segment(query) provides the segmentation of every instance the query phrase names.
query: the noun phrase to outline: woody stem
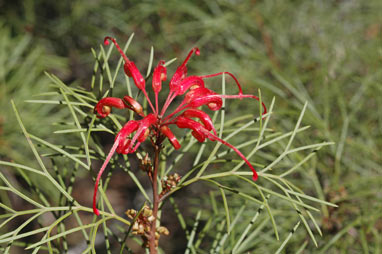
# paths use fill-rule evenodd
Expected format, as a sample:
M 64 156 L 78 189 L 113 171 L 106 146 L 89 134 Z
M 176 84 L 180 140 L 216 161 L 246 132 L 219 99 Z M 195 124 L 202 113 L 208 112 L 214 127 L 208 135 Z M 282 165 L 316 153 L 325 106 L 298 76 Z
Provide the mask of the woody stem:
M 158 190 L 158 172 L 159 168 L 160 146 L 160 138 L 158 138 L 158 141 L 155 147 L 154 163 L 152 185 L 153 183 L 153 215 L 155 219 L 154 220 L 151 225 L 151 229 L 149 241 L 149 246 L 150 254 L 157 254 L 157 250 L 158 246 L 155 242 L 155 238 L 157 219 L 158 211 L 160 200 Z

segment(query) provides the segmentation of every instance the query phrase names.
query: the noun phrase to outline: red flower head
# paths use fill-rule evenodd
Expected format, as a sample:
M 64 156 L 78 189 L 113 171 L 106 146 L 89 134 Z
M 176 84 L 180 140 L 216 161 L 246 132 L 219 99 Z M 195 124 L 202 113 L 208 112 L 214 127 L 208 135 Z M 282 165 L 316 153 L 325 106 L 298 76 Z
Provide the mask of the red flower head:
M 152 87 L 155 97 L 155 108 L 152 104 L 145 88 L 145 80 L 134 63 L 128 59 L 114 38 L 106 37 L 104 41 L 105 45 L 112 41 L 124 59 L 124 70 L 126 75 L 133 78 L 134 82 L 138 89 L 142 91 L 153 112 L 146 115 L 143 112 L 142 106 L 135 100 L 129 96 L 124 96 L 123 100 L 118 98 L 108 97 L 101 99 L 94 108 L 98 118 L 104 118 L 110 114 L 112 108 L 125 109 L 130 109 L 143 119 L 139 120 L 131 120 L 126 123 L 116 136 L 115 141 L 97 176 L 94 190 L 93 203 L 93 210 L 96 215 L 100 215 L 96 205 L 96 195 L 100 178 L 108 163 L 115 152 L 123 154 L 133 153 L 139 148 L 140 144 L 146 140 L 149 136 L 154 145 L 160 145 L 164 138 L 167 138 L 172 146 L 176 149 L 182 148 L 172 131 L 170 130 L 169 125 L 175 125 L 179 128 L 191 129 L 193 135 L 199 142 L 203 142 L 207 139 L 213 141 L 217 141 L 234 150 L 245 162 L 253 172 L 253 180 L 257 179 L 257 173 L 251 164 L 241 152 L 237 148 L 218 137 L 212 121 L 208 114 L 199 108 L 205 104 L 212 111 L 219 110 L 222 106 L 222 99 L 239 99 L 248 98 L 258 100 L 260 99 L 253 95 L 243 94 L 241 86 L 235 76 L 228 72 L 222 72 L 214 74 L 202 76 L 187 76 L 187 63 L 193 54 L 200 55 L 199 49 L 195 47 L 189 53 L 183 63 L 179 66 L 169 82 L 170 91 L 160 111 L 159 112 L 158 95 L 162 88 L 162 82 L 167 79 L 167 71 L 164 61 L 160 61 L 154 71 L 152 81 Z M 221 95 L 205 87 L 205 79 L 217 76 L 227 74 L 233 78 L 239 90 L 238 95 Z M 184 94 L 184 99 L 172 113 L 165 115 L 168 108 L 171 103 L 176 97 Z M 263 115 L 267 112 L 263 102 Z M 135 133 L 132 137 L 129 136 Z

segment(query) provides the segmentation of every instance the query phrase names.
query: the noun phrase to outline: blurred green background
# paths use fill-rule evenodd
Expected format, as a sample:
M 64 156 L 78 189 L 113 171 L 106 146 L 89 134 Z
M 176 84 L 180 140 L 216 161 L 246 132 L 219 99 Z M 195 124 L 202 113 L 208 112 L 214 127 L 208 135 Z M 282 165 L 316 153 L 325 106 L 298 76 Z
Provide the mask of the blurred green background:
M 21 163 L 30 159 L 25 149 L 25 142 L 15 124 L 14 115 L 10 108 L 10 99 L 15 99 L 28 129 L 37 135 L 49 132 L 50 125 L 41 123 L 51 123 L 66 114 L 53 106 L 23 103 L 35 93 L 46 91 L 49 82 L 42 71 L 54 73 L 66 83 L 86 87 L 90 84 L 94 59 L 89 48 L 97 48 L 105 36 L 112 36 L 123 42 L 134 32 L 135 37 L 127 55 L 141 68 L 147 65 L 150 47 L 154 46 L 156 59 L 184 56 L 192 46 L 199 46 L 202 55 L 189 63 L 193 74 L 206 74 L 225 70 L 236 74 L 247 93 L 257 93 L 257 88 L 261 89 L 263 101 L 269 104 L 275 95 L 276 100 L 275 115 L 281 127 L 287 130 L 293 127 L 306 100 L 309 104 L 303 122 L 312 127 L 300 140 L 307 143 L 319 140 L 335 141 L 335 145 L 321 150 L 314 163 L 308 164 L 317 171 L 322 193 L 317 193 L 317 188 L 308 184 L 300 186 L 306 192 L 339 205 L 336 209 L 323 207 L 321 223 L 323 234 L 317 249 L 310 243 L 304 253 L 382 253 L 382 60 L 382 0 L 360 1 L 252 1 L 228 0 L 140 1 L 100 0 L 96 1 L 0 0 L 0 159 L 13 159 Z M 286 253 L 293 253 L 309 237 L 302 234 L 295 237 Z M 227 114 L 248 113 L 249 109 L 233 103 Z

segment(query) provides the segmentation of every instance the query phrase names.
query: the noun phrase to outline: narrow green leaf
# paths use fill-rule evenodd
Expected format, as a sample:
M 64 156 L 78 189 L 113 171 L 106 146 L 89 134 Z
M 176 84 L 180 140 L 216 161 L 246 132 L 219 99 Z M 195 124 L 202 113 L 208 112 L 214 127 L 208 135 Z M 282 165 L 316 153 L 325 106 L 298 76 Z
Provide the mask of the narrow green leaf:
M 80 128 L 82 129 L 68 129 L 55 131 L 52 133 L 59 134 L 65 134 L 72 133 L 87 132 L 88 134 L 88 129 L 84 128 Z M 91 129 L 91 131 L 98 132 L 107 132 L 111 134 L 114 134 L 114 132 L 108 129 L 104 128 L 93 128 L 95 129 Z M 88 143 L 88 138 L 87 141 Z
M 232 250 L 232 254 L 235 254 L 237 249 L 240 247 L 243 241 L 247 236 L 250 230 L 254 225 L 257 219 L 262 211 L 264 207 L 264 204 L 262 204 L 257 211 L 254 216 L 251 220 L 247 226 L 244 230 L 234 246 Z
M 3 165 L 11 167 L 24 169 L 24 170 L 32 172 L 36 174 L 42 175 L 44 176 L 46 175 L 42 172 L 36 169 L 23 165 L 11 162 L 1 161 L 0 160 L 0 165 Z
M 226 220 L 227 230 L 229 234 L 230 231 L 230 216 L 227 200 L 225 195 L 224 190 L 223 188 L 219 188 L 222 196 L 224 207 Z
M 56 100 L 25 100 L 25 102 L 30 103 L 46 104 L 63 105 L 67 105 L 68 103 L 66 101 Z M 88 107 L 89 108 L 93 108 L 93 107 L 86 103 L 78 102 L 71 102 L 72 105 Z
M 246 205 L 244 205 L 240 207 L 239 212 L 238 210 L 233 221 L 230 225 L 231 226 L 227 227 L 227 231 L 223 236 L 219 243 L 215 249 L 215 252 L 218 253 L 224 245 L 226 241 L 227 240 L 229 235 L 232 231 L 235 226 L 236 226 L 238 221 L 242 216 L 242 214 L 244 210 L 246 207 Z
M 167 62 L 163 65 L 166 67 L 173 63 L 173 62 L 177 60 L 177 58 L 172 58 L 174 59 L 170 59 L 169 61 L 165 61 Z
M 154 48 L 152 45 L 150 52 L 149 62 L 146 75 L 146 80 L 150 75 L 153 64 L 154 54 Z
M 73 228 L 59 234 L 57 234 L 53 236 L 42 240 L 25 248 L 27 250 L 29 250 L 41 245 L 47 243 L 51 241 L 76 232 L 81 230 L 93 227 L 98 224 L 101 220 L 96 223 L 91 223 L 86 225 Z M 51 227 L 46 227 L 41 229 L 46 229 L 41 231 L 40 232 L 46 231 L 45 230 L 50 228 Z
M 288 235 L 286 239 L 283 242 L 279 248 L 276 252 L 275 254 L 277 254 L 281 253 L 281 252 L 284 248 L 297 229 L 299 226 L 301 221 L 298 221 L 297 223 L 292 230 Z
M 34 155 L 48 180 L 53 183 L 53 184 L 69 201 L 74 203 L 75 205 L 79 204 L 60 186 L 60 185 L 49 173 L 41 159 L 35 147 L 34 146 L 29 133 L 28 133 L 23 124 L 20 116 L 18 112 L 15 104 L 13 100 L 11 101 L 18 123 L 21 128 Z
M 76 158 L 73 154 L 69 153 L 62 149 L 58 146 L 50 143 L 31 134 L 29 134 L 30 138 L 44 145 L 61 154 L 80 164 L 84 168 L 89 170 L 90 168 L 90 167 L 80 160 Z
M 4 234 L 0 236 L 0 243 L 7 243 L 12 242 L 19 239 L 35 234 L 42 232 L 46 230 L 46 227 L 24 233 L 22 234 L 17 234 L 30 223 L 41 215 L 44 212 L 39 212 L 28 219 L 19 226 L 19 227 L 12 231 Z
M 305 112 L 306 108 L 308 104 L 309 103 L 305 102 L 303 109 L 302 109 L 299 117 L 292 134 L 285 149 L 285 151 L 289 151 L 289 149 L 293 140 L 294 140 L 294 138 L 300 125 Z
M 44 206 L 36 201 L 30 198 L 26 195 L 19 191 L 14 187 L 13 187 L 3 174 L 0 171 L 0 179 L 9 187 L 7 188 L 3 186 L 0 186 L 0 190 L 7 190 L 12 192 L 16 195 L 33 205 L 40 208 L 43 208 Z
M 196 216 L 195 222 L 191 231 L 189 241 L 188 239 L 187 247 L 185 251 L 185 254 L 189 254 L 190 252 L 191 247 L 193 246 L 193 242 L 196 234 L 196 232 L 199 222 L 201 215 L 201 210 L 199 210 Z
M 106 54 L 105 50 L 103 46 L 104 45 L 100 45 L 100 49 L 102 54 L 102 56 L 104 60 L 102 67 L 103 70 L 106 70 L 106 74 L 110 84 L 110 86 L 111 92 L 114 87 L 113 79 L 111 75 L 111 72 L 108 60 L 110 56 L 110 54 L 113 48 L 113 46 L 110 46 L 109 49 L 108 54 Z
M 63 89 L 60 88 L 60 91 L 64 98 L 72 115 L 73 118 L 78 129 L 81 129 L 81 125 L 74 111 L 70 101 L 69 100 Z M 81 139 L 82 139 L 85 151 L 87 162 L 87 166 L 90 170 L 91 162 L 89 155 L 89 148 L 87 145 L 86 139 L 84 133 L 80 132 Z

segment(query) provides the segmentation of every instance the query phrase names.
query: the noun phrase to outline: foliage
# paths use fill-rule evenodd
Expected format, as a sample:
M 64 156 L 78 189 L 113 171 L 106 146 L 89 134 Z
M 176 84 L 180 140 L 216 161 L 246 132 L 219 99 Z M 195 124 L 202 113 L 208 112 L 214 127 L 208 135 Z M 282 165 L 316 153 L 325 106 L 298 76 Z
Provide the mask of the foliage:
M 52 71 L 63 70 L 66 65 L 64 59 L 59 57 L 47 54 L 46 50 L 41 46 L 37 46 L 32 42 L 33 37 L 26 35 L 11 36 L 10 28 L 5 25 L 0 20 L 0 64 L 2 67 L 0 71 L 0 108 L 2 109 L 0 113 L 0 156 L 2 157 L 20 160 L 24 157 L 28 158 L 24 151 L 26 147 L 24 140 L 20 139 L 20 133 L 15 131 L 15 127 L 17 123 L 9 102 L 13 98 L 20 106 L 25 114 L 24 120 L 29 129 L 37 134 L 47 133 L 48 129 L 46 125 L 36 126 L 36 120 L 50 122 L 59 118 L 61 113 L 57 111 L 57 108 L 50 106 L 43 106 L 38 104 L 30 105 L 21 102 L 30 98 L 37 93 L 45 91 L 50 82 L 42 72 L 49 68 Z
M 276 113 L 272 114 L 271 125 L 277 121 L 277 130 L 285 132 L 292 130 L 306 101 L 308 105 L 305 111 L 304 124 L 311 125 L 312 130 L 296 134 L 293 144 L 304 145 L 323 140 L 330 140 L 336 143 L 328 149 L 321 149 L 319 153 L 302 165 L 291 181 L 307 193 L 316 193 L 322 200 L 326 199 L 339 205 L 337 209 L 322 207 L 324 219 L 317 222 L 322 226 L 323 238 L 317 238 L 318 248 L 310 241 L 306 241 L 306 234 L 296 232 L 285 247 L 292 253 L 304 250 L 310 253 L 363 253 L 381 251 L 381 224 L 382 204 L 380 194 L 381 171 L 382 159 L 379 152 L 382 146 L 381 133 L 381 83 L 382 75 L 379 67 L 381 56 L 381 26 L 378 21 L 382 8 L 380 1 L 295 1 L 291 2 L 269 1 L 169 1 L 165 4 L 159 1 L 98 1 L 96 5 L 79 1 L 50 3 L 42 0 L 27 0 L 22 5 L 17 1 L 5 1 L 0 11 L 17 34 L 30 30 L 34 38 L 55 49 L 59 54 L 71 57 L 73 79 L 85 79 L 92 73 L 83 63 L 90 63 L 81 57 L 88 55 L 88 48 L 99 43 L 101 36 L 115 34 L 119 39 L 134 31 L 138 42 L 132 45 L 128 52 L 139 66 L 147 65 L 149 57 L 140 56 L 155 42 L 156 56 L 169 56 L 167 52 L 174 52 L 171 57 L 180 56 L 195 44 L 203 49 L 203 57 L 208 60 L 191 66 L 197 73 L 229 70 L 235 73 L 250 92 L 260 86 L 265 101 L 269 106 L 271 97 L 276 94 Z M 239 109 L 243 115 L 254 114 L 233 102 L 225 112 L 227 117 L 233 117 Z M 280 216 L 279 222 L 286 231 L 294 227 L 294 221 Z M 261 232 L 262 239 L 270 242 L 272 231 Z M 239 210 L 243 203 L 230 201 L 230 209 Z M 194 222 L 189 217 L 196 215 L 184 210 L 188 226 Z M 289 156 L 290 164 L 298 163 L 300 156 Z M 247 139 L 245 131 L 238 138 L 238 143 Z M 211 214 L 203 212 L 200 225 Z M 207 194 L 208 190 L 201 189 L 198 195 Z M 25 121 L 32 114 L 22 114 Z M 221 191 L 212 191 L 215 198 Z M 28 129 L 38 125 L 28 124 Z M 24 9 L 14 8 L 24 5 Z M 26 112 L 24 108 L 19 111 Z
M 70 234 L 82 232 L 83 241 L 88 242 L 82 252 L 95 252 L 97 235 L 101 234 L 101 227 L 105 245 L 101 249 L 105 248 L 110 252 L 118 249 L 133 252 L 131 245 L 122 240 L 129 237 L 139 243 L 139 238 L 129 234 L 134 223 L 120 216 L 129 207 L 122 204 L 115 205 L 108 197 L 106 191 L 114 173 L 119 168 L 126 172 L 139 191 L 134 198 L 143 200 L 136 204 L 141 208 L 153 202 L 144 187 L 145 184 L 136 168 L 133 157 L 114 158 L 110 163 L 111 170 L 101 189 L 101 219 L 93 217 L 92 222 L 87 222 L 92 210 L 80 204 L 72 194 L 79 176 L 80 169 L 98 170 L 93 166 L 97 160 L 105 158 L 101 133 L 116 133 L 122 126 L 120 122 L 125 117 L 115 114 L 110 115 L 110 120 L 97 120 L 93 110 L 97 98 L 112 92 L 116 95 L 118 88 L 131 96 L 135 93 L 127 78 L 123 89 L 120 83 L 124 80 L 118 76 L 122 58 L 118 63 L 116 69 L 112 71 L 109 62 L 110 48 L 107 53 L 101 45 L 100 51 L 94 54 L 97 58 L 91 92 L 67 86 L 54 75 L 48 74 L 54 87 L 52 92 L 42 94 L 45 100 L 29 101 L 36 103 L 54 104 L 58 102 L 70 112 L 71 118 L 61 120 L 66 128 L 54 132 L 66 136 L 66 140 L 78 140 L 70 146 L 65 142 L 58 145 L 34 135 L 24 127 L 22 116 L 14 103 L 12 104 L 19 124 L 38 163 L 40 169 L 30 166 L 3 161 L 0 163 L 17 170 L 32 189 L 21 190 L 8 181 L 4 174 L 0 175 L 3 182 L 2 190 L 12 193 L 29 203 L 35 208 L 18 210 L 13 209 L 11 199 L 5 195 L 1 206 L 4 211 L 2 227 L 11 227 L 1 237 L 0 242 L 8 244 L 3 248 L 6 254 L 14 244 L 21 244 L 23 239 L 43 233 L 42 239 L 26 247 L 37 252 L 44 247 L 50 252 L 68 251 L 76 244 L 68 239 Z M 319 227 L 311 212 L 320 211 L 311 204 L 334 205 L 306 194 L 286 178 L 324 146 L 331 144 L 327 142 L 295 147 L 292 143 L 295 137 L 307 130 L 307 126 L 301 126 L 303 116 L 306 109 L 305 105 L 293 130 L 287 133 L 277 132 L 267 127 L 273 113 L 274 100 L 265 121 L 253 115 L 240 115 L 226 122 L 224 110 L 220 114 L 220 125 L 217 119 L 219 112 L 214 117 L 220 136 L 224 136 L 228 140 L 244 130 L 253 133 L 253 138 L 239 145 L 240 149 L 249 149 L 248 159 L 258 153 L 257 167 L 264 168 L 258 173 L 262 180 L 257 183 L 247 178 L 252 172 L 240 171 L 244 162 L 230 159 L 231 150 L 222 150 L 220 142 L 210 148 L 210 154 L 204 154 L 207 144 L 203 144 L 201 149 L 188 164 L 184 158 L 193 147 L 198 144 L 187 132 L 180 142 L 184 148 L 178 153 L 172 148 L 166 150 L 161 159 L 161 169 L 158 181 L 162 180 L 174 173 L 180 173 L 183 177 L 179 184 L 166 195 L 168 197 L 188 186 L 200 182 L 206 182 L 219 191 L 223 201 L 222 205 L 214 190 L 211 194 L 212 206 L 198 207 L 194 229 L 190 230 L 185 227 L 183 216 L 179 208 L 175 210 L 188 240 L 186 252 L 202 252 L 208 248 L 216 252 L 229 250 L 235 253 L 242 253 L 247 250 L 261 250 L 265 245 L 247 240 L 256 236 L 264 226 L 274 232 L 274 237 L 284 239 L 282 245 L 277 244 L 273 247 L 281 251 L 291 236 L 278 222 L 279 217 L 293 218 L 296 222 L 289 230 L 296 231 L 301 221 L 314 243 L 316 239 L 309 224 L 311 220 L 316 231 L 321 234 Z M 49 192 L 35 185 L 32 175 L 36 175 L 49 181 Z M 195 231 L 203 213 L 212 213 L 201 232 Z M 28 215 L 28 219 L 20 225 L 12 229 L 11 223 L 23 215 Z M 189 206 L 187 199 L 194 196 L 190 192 L 181 198 L 182 205 Z M 144 158 L 146 152 L 143 147 L 136 152 L 136 158 Z M 297 165 L 288 158 L 298 156 L 301 161 Z M 38 228 L 20 233 L 30 224 Z M 50 223 L 42 219 L 49 214 L 54 218 Z M 236 167 L 214 167 L 222 163 Z M 252 220 L 249 227 L 241 222 Z M 222 233 L 212 235 L 208 233 L 217 230 Z M 173 198 L 171 203 L 176 207 L 177 198 Z M 249 237 L 252 226 L 258 226 Z M 162 210 L 161 217 L 166 218 L 166 211 Z M 35 143 L 39 144 L 43 153 L 37 149 Z M 221 88 L 225 91 L 225 78 Z M 149 67 L 154 57 L 151 54 Z M 266 214 L 261 214 L 261 210 L 267 210 Z M 111 238 L 118 239 L 116 244 Z M 249 211 L 258 210 L 255 214 Z M 251 126 L 259 124 L 255 129 Z M 31 194 L 25 195 L 25 190 Z M 49 160 L 42 160 L 40 156 Z M 215 207 L 223 205 L 221 209 Z

